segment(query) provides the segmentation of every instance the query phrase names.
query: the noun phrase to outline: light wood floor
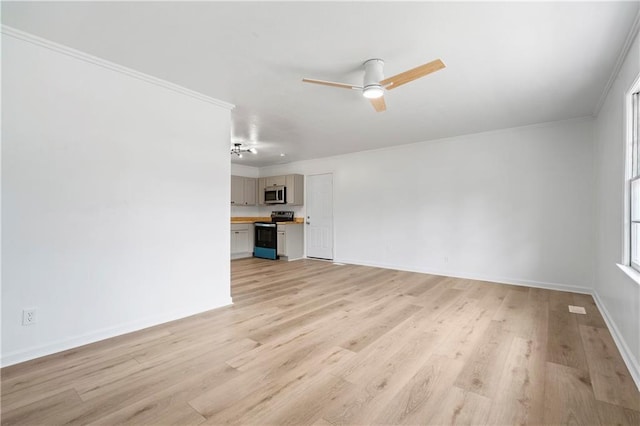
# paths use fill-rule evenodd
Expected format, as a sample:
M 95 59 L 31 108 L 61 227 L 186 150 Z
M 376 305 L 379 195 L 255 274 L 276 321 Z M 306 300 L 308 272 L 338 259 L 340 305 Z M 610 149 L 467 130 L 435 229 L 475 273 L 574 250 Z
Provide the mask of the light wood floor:
M 286 263 L 255 259 L 232 261 L 232 293 L 236 305 L 7 368 L 2 370 L 2 424 L 279 424 L 499 424 L 504 425 L 527 424 L 640 424 L 640 397 L 591 296 L 365 267 L 306 260 Z M 568 304 L 586 307 L 587 315 L 568 313 Z

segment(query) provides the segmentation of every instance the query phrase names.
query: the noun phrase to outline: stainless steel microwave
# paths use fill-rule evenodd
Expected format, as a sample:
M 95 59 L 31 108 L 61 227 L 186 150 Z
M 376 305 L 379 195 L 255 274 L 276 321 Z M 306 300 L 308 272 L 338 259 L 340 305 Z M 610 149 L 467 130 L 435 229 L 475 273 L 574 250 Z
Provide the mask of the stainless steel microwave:
M 265 204 L 286 204 L 286 186 L 272 186 L 265 188 L 264 197 Z

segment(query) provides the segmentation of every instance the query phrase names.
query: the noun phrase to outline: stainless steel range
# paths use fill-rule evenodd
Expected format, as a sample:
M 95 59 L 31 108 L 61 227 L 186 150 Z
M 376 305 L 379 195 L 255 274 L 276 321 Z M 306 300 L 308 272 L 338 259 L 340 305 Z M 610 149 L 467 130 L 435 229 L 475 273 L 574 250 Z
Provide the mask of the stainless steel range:
M 278 259 L 277 250 L 277 222 L 286 222 L 294 220 L 294 211 L 273 211 L 271 214 L 271 222 L 255 222 L 254 225 L 255 229 L 254 248 L 254 257 L 277 260 Z

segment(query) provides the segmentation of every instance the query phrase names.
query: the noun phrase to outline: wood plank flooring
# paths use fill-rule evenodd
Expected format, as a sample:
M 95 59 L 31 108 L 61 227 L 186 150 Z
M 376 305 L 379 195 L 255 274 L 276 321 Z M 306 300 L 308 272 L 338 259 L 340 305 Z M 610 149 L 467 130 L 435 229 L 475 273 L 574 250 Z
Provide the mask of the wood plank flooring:
M 30 425 L 85 424 L 118 425 L 122 424 L 185 425 L 250 424 L 340 425 L 345 424 L 482 424 L 505 425 L 572 424 L 640 424 L 640 396 L 591 297 L 583 295 L 359 266 L 308 260 L 281 263 L 257 258 L 232 261 L 232 294 L 235 305 L 2 369 L 1 423 Z M 586 307 L 587 315 L 569 313 L 568 304 Z

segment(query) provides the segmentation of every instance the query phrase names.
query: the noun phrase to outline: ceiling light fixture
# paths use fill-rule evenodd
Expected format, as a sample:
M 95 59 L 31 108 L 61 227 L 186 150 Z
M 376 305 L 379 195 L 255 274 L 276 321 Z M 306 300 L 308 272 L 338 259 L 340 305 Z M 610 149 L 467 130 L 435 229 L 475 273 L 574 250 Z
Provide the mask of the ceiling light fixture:
M 255 148 L 242 148 L 242 144 L 240 143 L 234 143 L 234 145 L 231 149 L 230 153 L 233 155 L 234 154 L 238 156 L 240 158 L 242 158 L 242 153 L 247 152 L 249 152 L 255 154 L 258 152 Z
M 384 94 L 384 90 L 381 85 L 375 84 L 374 85 L 370 85 L 365 87 L 362 92 L 364 97 L 370 99 L 374 99 L 382 97 Z

